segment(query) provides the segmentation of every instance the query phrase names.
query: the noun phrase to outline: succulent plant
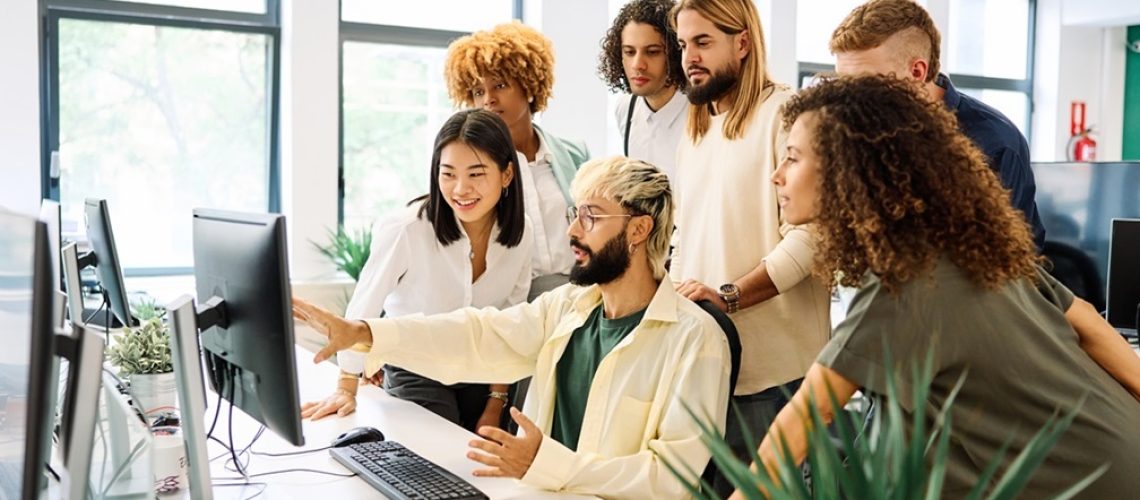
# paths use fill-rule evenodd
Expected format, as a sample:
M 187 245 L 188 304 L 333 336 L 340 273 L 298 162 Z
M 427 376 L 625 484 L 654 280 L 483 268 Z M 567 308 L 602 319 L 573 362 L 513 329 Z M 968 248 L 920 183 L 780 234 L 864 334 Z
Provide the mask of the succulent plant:
M 122 332 L 114 336 L 115 342 L 108 349 L 107 355 L 109 360 L 118 370 L 121 377 L 139 374 L 150 374 L 167 373 L 173 371 L 169 330 L 160 317 L 152 317 L 144 321 L 138 328 L 124 328 Z

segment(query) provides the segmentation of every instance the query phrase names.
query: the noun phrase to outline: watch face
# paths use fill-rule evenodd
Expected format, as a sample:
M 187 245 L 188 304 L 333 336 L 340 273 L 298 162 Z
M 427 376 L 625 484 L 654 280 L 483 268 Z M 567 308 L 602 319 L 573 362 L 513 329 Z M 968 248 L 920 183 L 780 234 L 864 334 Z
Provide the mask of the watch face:
M 735 295 L 739 293 L 739 288 L 734 284 L 729 283 L 722 285 L 719 289 L 720 294 L 728 296 Z

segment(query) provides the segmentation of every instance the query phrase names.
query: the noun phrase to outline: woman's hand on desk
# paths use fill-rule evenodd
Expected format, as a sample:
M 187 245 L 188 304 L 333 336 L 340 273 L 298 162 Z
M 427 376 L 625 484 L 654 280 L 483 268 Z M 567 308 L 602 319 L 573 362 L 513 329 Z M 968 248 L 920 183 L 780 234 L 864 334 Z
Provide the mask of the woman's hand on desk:
M 371 331 L 368 325 L 362 321 L 349 321 L 320 307 L 310 304 L 303 300 L 293 296 L 292 314 L 294 318 L 306 324 L 328 339 L 328 344 L 315 355 L 314 362 L 318 363 L 330 358 L 339 351 L 346 350 L 359 343 L 372 343 Z
M 473 472 L 474 476 L 487 477 L 508 477 L 520 479 L 526 474 L 535 459 L 543 438 L 542 431 L 520 411 L 512 406 L 509 413 L 523 431 L 523 436 L 516 436 L 496 427 L 486 426 L 478 429 L 480 435 L 487 440 L 472 440 L 468 445 L 475 449 L 468 452 L 467 457 L 472 460 L 491 467 L 486 469 L 478 469 Z
M 335 414 L 342 417 L 350 414 L 354 412 L 356 407 L 356 402 L 355 395 L 348 392 L 343 389 L 338 388 L 335 392 L 321 401 L 304 403 L 301 408 L 301 417 L 316 420 L 329 415 Z

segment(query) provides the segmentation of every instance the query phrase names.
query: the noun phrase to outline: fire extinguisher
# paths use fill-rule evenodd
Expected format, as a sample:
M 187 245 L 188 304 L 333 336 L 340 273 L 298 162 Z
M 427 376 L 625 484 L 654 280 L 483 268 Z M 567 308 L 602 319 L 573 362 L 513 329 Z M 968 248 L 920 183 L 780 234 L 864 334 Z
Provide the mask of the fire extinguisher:
M 1067 146 L 1067 156 L 1069 161 L 1091 162 L 1096 160 L 1096 142 L 1092 135 L 1093 130 L 1091 126 L 1086 127 L 1085 123 L 1086 113 L 1086 103 L 1082 101 L 1075 101 L 1071 102 L 1070 139 Z

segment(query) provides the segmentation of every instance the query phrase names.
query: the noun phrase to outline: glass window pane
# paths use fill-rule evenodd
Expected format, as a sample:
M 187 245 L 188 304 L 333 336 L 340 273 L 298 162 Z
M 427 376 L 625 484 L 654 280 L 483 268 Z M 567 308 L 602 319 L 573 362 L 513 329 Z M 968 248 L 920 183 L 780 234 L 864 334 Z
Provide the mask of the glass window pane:
M 180 7 L 186 7 L 226 11 L 230 11 L 262 14 L 266 13 L 266 0 L 129 0 L 133 2 Z
M 957 88 L 964 94 L 969 95 L 997 109 L 1014 123 L 1024 136 L 1028 137 L 1027 131 L 1028 107 L 1028 98 L 1025 93 L 1014 91 L 982 89 Z
M 343 49 L 343 89 L 344 225 L 349 228 L 368 227 L 374 222 L 428 191 L 431 155 L 435 136 L 443 122 L 453 113 L 453 106 L 447 96 L 442 75 L 446 49 L 352 42 L 345 42 Z
M 1017 79 L 1026 79 L 1029 14 L 1028 0 L 959 0 L 950 3 L 949 33 L 947 37 L 948 46 L 943 57 L 943 72 L 948 73 Z
M 828 47 L 833 31 L 853 9 L 864 2 L 864 0 L 798 0 L 796 7 L 796 35 L 797 41 L 796 52 L 798 61 L 828 64 L 834 64 L 835 60 Z M 762 20 L 766 27 L 773 20 Z
M 265 35 L 68 19 L 60 20 L 59 81 L 61 180 L 60 193 L 66 228 L 82 229 L 83 201 L 89 197 L 108 198 L 119 253 L 125 268 L 191 267 L 191 210 L 197 206 L 264 213 L 268 206 L 269 127 L 267 89 L 269 37 Z
M 419 0 L 412 2 L 383 2 L 375 0 L 342 0 L 342 21 L 467 32 L 490 28 L 497 24 L 509 21 L 513 18 L 513 0 Z

